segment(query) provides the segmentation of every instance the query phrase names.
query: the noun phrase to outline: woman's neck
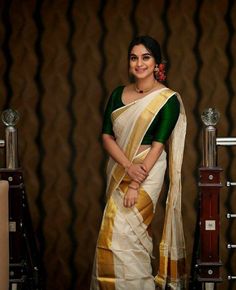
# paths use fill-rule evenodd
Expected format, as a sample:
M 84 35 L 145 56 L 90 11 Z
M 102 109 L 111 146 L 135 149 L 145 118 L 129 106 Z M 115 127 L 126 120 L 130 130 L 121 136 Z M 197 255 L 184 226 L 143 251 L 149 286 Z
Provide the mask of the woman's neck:
M 141 93 L 146 93 L 150 91 L 156 86 L 157 82 L 155 79 L 139 79 L 138 81 L 137 79 L 134 85 L 134 88 L 136 92 Z

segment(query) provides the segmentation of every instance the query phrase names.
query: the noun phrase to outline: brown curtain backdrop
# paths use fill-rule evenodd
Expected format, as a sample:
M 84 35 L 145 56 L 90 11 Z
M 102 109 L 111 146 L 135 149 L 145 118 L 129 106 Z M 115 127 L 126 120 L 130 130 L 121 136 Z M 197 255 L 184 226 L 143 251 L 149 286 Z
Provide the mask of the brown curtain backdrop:
M 0 21 L 0 111 L 10 107 L 19 111 L 21 118 L 18 125 L 20 162 L 23 169 L 29 205 L 36 236 L 39 244 L 43 268 L 45 272 L 44 279 L 47 290 L 88 290 L 97 235 L 105 202 L 105 172 L 106 156 L 101 144 L 101 135 L 102 114 L 108 97 L 114 87 L 127 82 L 127 46 L 132 37 L 141 34 L 150 34 L 161 43 L 165 59 L 168 61 L 168 77 L 167 84 L 182 95 L 188 118 L 188 127 L 183 172 L 183 214 L 188 256 L 188 273 L 190 274 L 197 211 L 198 189 L 198 168 L 201 164 L 201 112 L 208 107 L 216 107 L 221 113 L 218 129 L 219 136 L 236 136 L 236 97 L 235 61 L 236 41 L 235 33 L 236 25 L 236 1 L 178 0 L 169 1 L 141 0 L 88 0 L 84 1 L 68 0 L 1 0 L 0 5 L 1 16 Z M 223 282 L 220 289 L 233 289 L 236 284 L 227 282 L 227 275 L 236 273 L 235 250 L 227 250 L 226 243 L 236 243 L 235 231 L 236 225 L 234 220 L 230 221 L 226 219 L 226 212 L 236 212 L 236 190 L 223 187 L 221 194 L 221 244 L 220 251 L 223 264 L 222 271 Z M 219 164 L 224 170 L 222 177 L 223 183 L 227 180 L 236 181 L 236 174 L 234 170 L 236 163 L 235 148 L 219 148 Z M 153 225 L 156 254 L 162 226 L 165 203 L 165 189 L 163 191 Z

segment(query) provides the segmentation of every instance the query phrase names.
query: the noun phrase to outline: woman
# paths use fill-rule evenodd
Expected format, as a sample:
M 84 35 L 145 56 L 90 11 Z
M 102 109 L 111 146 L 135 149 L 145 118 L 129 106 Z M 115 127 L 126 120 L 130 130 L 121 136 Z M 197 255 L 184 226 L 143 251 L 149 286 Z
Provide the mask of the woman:
M 105 112 L 103 128 L 103 144 L 110 157 L 107 169 L 107 202 L 98 239 L 91 286 L 91 290 L 155 290 L 155 283 L 164 290 L 167 285 L 174 289 L 184 289 L 185 263 L 185 251 L 181 213 L 181 171 L 186 125 L 185 115 L 183 105 L 179 94 L 164 86 L 162 82 L 165 78 L 163 65 L 161 61 L 161 52 L 159 44 L 152 38 L 148 36 L 142 36 L 134 39 L 130 44 L 128 52 L 129 72 L 134 79 L 134 83 L 116 88 L 111 95 Z M 160 258 L 158 275 L 154 278 L 152 274 L 151 262 L 152 252 L 152 240 L 150 234 L 150 226 L 163 182 L 166 168 L 166 153 L 164 149 L 165 143 L 169 138 L 169 161 L 170 187 L 167 201 L 165 221 L 162 239 L 160 246 Z

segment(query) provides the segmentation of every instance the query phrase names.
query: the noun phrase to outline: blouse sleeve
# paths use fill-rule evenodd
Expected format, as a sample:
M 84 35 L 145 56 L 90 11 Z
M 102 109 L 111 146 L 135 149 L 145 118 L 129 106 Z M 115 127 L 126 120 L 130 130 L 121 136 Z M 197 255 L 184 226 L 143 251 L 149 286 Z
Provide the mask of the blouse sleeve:
M 111 117 L 111 115 L 113 111 L 113 107 L 114 103 L 113 98 L 113 93 L 112 93 L 109 99 L 104 112 L 103 122 L 102 131 L 103 134 L 108 134 L 114 136 L 113 127 Z
M 176 95 L 173 95 L 167 102 L 163 107 L 158 114 L 158 120 L 154 135 L 154 141 L 156 141 L 160 142 L 164 144 L 168 139 L 172 132 L 178 119 L 180 111 L 180 104 Z

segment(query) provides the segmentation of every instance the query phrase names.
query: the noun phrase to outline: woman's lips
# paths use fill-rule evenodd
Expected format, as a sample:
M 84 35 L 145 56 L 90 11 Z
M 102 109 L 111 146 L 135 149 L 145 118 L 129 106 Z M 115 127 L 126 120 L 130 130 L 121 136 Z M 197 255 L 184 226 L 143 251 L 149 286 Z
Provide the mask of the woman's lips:
M 134 70 L 137 71 L 135 72 L 141 73 L 145 71 L 146 69 L 145 68 L 143 69 L 138 68 Z

